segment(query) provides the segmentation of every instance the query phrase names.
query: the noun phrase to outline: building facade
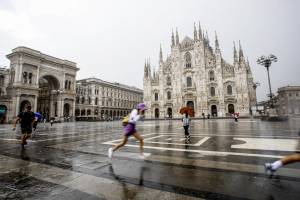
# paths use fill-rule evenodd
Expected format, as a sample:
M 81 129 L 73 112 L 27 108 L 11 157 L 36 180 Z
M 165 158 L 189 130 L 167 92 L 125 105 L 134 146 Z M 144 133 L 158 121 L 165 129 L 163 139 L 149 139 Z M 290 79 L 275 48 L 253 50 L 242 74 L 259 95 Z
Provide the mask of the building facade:
M 127 115 L 138 103 L 142 102 L 143 98 L 143 91 L 137 88 L 128 86 L 122 84 L 116 83 L 112 83 L 95 78 L 86 78 L 88 79 L 78 80 L 76 86 L 76 107 L 75 114 L 77 120 L 106 120 L 119 118 Z
M 146 118 L 182 117 L 179 113 L 180 108 L 186 106 L 195 110 L 195 117 L 201 117 L 202 113 L 222 117 L 230 114 L 236 112 L 243 116 L 251 114 L 250 108 L 255 105 L 256 101 L 256 92 L 255 92 L 252 74 L 249 63 L 245 59 L 243 51 L 239 42 L 239 53 L 234 45 L 233 51 L 233 65 L 226 62 L 222 57 L 218 39 L 216 34 L 214 49 L 210 46 L 208 36 L 202 33 L 200 25 L 198 31 L 194 25 L 194 38 L 186 37 L 180 42 L 178 32 L 176 29 L 176 36 L 172 31 L 171 42 L 171 54 L 164 60 L 162 50 L 160 47 L 159 60 L 159 69 L 151 71 L 150 62 L 146 62 L 144 68 L 144 101 L 147 105 L 149 109 L 146 113 Z
M 278 88 L 277 108 L 278 112 L 279 115 L 288 116 L 300 116 L 300 86 L 288 86 L 284 87 Z
M 19 112 L 24 110 L 27 105 L 31 105 L 33 111 L 37 111 L 47 118 L 54 117 L 62 119 L 65 117 L 72 117 L 75 113 L 75 90 L 76 86 L 75 82 L 76 78 L 76 74 L 79 69 L 76 67 L 76 63 L 70 61 L 57 58 L 47 55 L 39 51 L 25 47 L 16 47 L 7 57 L 10 61 L 10 66 L 6 73 L 4 80 L 6 89 L 0 99 L 0 107 L 5 107 L 7 110 L 5 117 L 7 122 L 11 121 L 17 116 Z
M 0 124 L 3 123 L 5 123 L 7 119 L 7 115 L 8 109 L 7 105 L 9 104 L 9 97 L 8 99 L 6 90 L 8 86 L 9 80 L 9 71 L 8 69 L 3 67 L 4 68 L 0 68 L 0 102 L 1 100 L 2 104 L 0 104 Z

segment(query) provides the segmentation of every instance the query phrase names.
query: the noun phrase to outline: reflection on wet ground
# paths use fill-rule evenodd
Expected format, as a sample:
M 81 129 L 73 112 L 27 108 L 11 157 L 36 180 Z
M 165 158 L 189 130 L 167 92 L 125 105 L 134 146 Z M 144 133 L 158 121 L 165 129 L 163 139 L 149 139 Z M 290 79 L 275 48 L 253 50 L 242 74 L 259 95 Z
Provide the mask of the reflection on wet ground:
M 37 131 L 29 142 L 25 150 L 21 150 L 19 143 L 20 136 L 18 131 L 11 131 L 11 126 L 7 125 L 0 126 L 0 199 L 300 199 L 299 189 L 300 185 L 300 164 L 296 163 L 282 168 L 271 178 L 265 174 L 263 164 L 278 159 L 295 151 L 299 139 L 300 119 L 291 119 L 286 122 L 264 122 L 252 119 L 243 119 L 236 123 L 231 120 L 194 120 L 190 126 L 191 140 L 187 143 L 184 137 L 184 132 L 180 121 L 145 121 L 140 123 L 137 128 L 144 138 L 145 146 L 145 152 L 151 154 L 143 160 L 139 158 L 139 143 L 133 138 L 129 139 L 128 144 L 114 155 L 112 160 L 107 159 L 107 149 L 113 145 L 118 143 L 122 137 L 122 127 L 120 122 L 83 122 L 54 124 L 53 128 L 46 124 L 39 124 Z

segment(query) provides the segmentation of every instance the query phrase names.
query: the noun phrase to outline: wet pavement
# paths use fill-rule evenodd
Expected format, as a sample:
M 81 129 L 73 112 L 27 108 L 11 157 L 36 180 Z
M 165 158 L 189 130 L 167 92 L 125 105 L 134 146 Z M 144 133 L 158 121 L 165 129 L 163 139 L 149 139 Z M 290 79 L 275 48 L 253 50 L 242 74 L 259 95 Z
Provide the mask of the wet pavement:
M 191 143 L 186 143 L 180 121 L 149 121 L 141 122 L 136 129 L 143 135 L 145 144 L 145 152 L 151 154 L 144 159 L 139 158 L 139 143 L 133 138 L 129 139 L 128 144 L 115 153 L 112 160 L 107 159 L 107 149 L 118 143 L 123 136 L 121 122 L 81 122 L 56 124 L 52 127 L 48 124 L 39 124 L 37 130 L 24 151 L 20 146 L 20 130 L 11 131 L 11 125 L 0 125 L 0 199 L 91 199 L 267 199 L 300 199 L 300 163 L 292 164 L 281 168 L 272 178 L 265 174 L 263 164 L 267 162 L 271 162 L 294 152 L 299 138 L 300 118 L 282 122 L 264 122 L 254 119 L 241 119 L 237 124 L 230 119 L 214 120 L 193 120 L 190 127 Z

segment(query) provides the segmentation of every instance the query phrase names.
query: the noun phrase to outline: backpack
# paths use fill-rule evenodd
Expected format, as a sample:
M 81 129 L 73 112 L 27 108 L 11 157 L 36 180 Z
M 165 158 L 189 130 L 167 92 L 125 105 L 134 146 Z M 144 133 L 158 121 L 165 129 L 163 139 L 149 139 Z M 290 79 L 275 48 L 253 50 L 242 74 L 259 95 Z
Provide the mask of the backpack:
M 129 113 L 128 115 L 124 117 L 122 121 L 122 125 L 125 126 L 129 123 L 130 115 Z

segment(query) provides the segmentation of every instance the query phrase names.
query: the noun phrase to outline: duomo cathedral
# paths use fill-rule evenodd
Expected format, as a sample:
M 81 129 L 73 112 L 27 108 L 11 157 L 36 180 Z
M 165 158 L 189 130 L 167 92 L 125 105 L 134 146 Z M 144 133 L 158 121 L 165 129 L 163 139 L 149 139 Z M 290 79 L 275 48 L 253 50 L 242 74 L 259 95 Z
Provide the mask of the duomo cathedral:
M 159 59 L 159 66 L 158 70 L 151 69 L 150 63 L 147 61 L 144 67 L 144 101 L 148 107 L 146 114 L 146 118 L 172 118 L 182 117 L 179 113 L 180 108 L 187 106 L 193 109 L 195 113 L 195 117 L 202 117 L 203 113 L 215 117 L 225 117 L 235 112 L 243 116 L 249 115 L 251 111 L 251 106 L 254 106 L 256 102 L 256 94 L 251 70 L 248 59 L 246 61 L 240 42 L 238 52 L 234 43 L 233 50 L 233 64 L 230 64 L 223 59 L 218 40 L 217 35 L 215 37 L 215 44 L 214 49 L 210 46 L 207 34 L 202 33 L 200 23 L 198 30 L 194 24 L 194 35 L 193 39 L 187 36 L 182 40 L 179 39 L 179 35 L 177 29 L 175 35 L 172 30 L 171 43 L 171 54 L 164 60 L 162 50 L 160 46 Z

